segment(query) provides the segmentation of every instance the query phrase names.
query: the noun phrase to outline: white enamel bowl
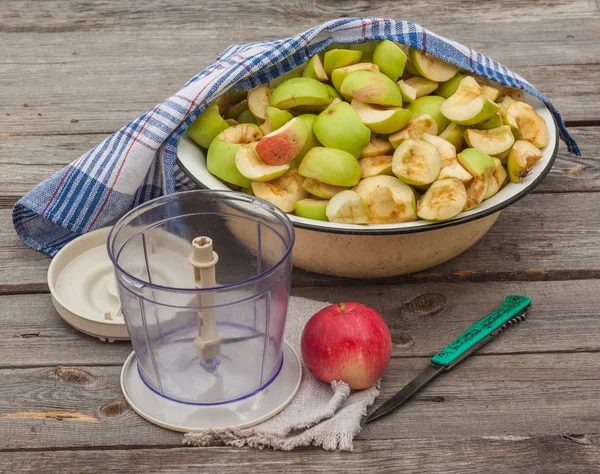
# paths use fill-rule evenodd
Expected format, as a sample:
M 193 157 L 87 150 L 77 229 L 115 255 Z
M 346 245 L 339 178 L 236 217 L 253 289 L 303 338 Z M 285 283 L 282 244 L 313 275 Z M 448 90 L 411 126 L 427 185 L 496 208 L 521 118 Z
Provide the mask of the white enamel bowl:
M 440 222 L 419 221 L 393 224 L 356 225 L 317 221 L 290 215 L 296 231 L 296 241 L 293 252 L 293 266 L 318 273 L 353 278 L 371 278 L 392 276 L 416 272 L 435 266 L 453 258 L 466 250 L 478 241 L 494 223 L 502 210 L 522 198 L 537 186 L 549 171 L 557 155 L 558 145 L 557 127 L 549 110 L 542 102 L 531 96 L 526 99 L 547 122 L 550 138 L 549 144 L 543 151 L 543 157 L 533 168 L 531 173 L 520 183 L 510 183 L 494 196 L 480 204 L 477 208 L 461 213 L 451 220 Z M 205 151 L 184 135 L 178 144 L 178 164 L 187 175 L 202 188 L 225 190 L 230 189 L 209 173 L 206 168 Z

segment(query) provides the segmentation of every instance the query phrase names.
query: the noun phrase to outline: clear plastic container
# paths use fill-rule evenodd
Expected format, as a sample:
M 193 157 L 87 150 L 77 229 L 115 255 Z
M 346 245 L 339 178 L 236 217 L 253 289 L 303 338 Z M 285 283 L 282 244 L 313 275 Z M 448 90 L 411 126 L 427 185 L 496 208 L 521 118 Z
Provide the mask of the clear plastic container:
M 285 213 L 266 201 L 241 193 L 205 190 L 185 192 L 162 197 L 146 203 L 123 216 L 112 229 L 108 241 L 108 253 L 115 267 L 115 275 L 123 313 L 136 356 L 141 377 L 151 389 L 163 396 L 179 402 L 195 404 L 218 404 L 244 399 L 267 387 L 276 377 L 282 365 L 282 343 L 291 283 L 291 252 L 294 241 L 293 226 Z M 198 289 L 188 258 L 192 252 L 192 241 L 199 236 L 209 237 L 219 258 L 215 268 L 216 286 Z M 195 343 L 203 316 L 208 314 L 214 320 L 220 340 L 218 356 L 207 360 L 199 359 Z

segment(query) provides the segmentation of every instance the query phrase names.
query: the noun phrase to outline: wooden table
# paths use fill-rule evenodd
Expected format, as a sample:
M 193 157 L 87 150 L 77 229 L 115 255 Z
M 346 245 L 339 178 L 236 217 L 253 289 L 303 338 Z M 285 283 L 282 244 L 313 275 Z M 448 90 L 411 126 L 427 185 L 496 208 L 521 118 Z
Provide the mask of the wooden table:
M 303 1 L 232 0 L 145 2 L 62 0 L 32 1 L 0 0 L 0 472 L 327 472 L 389 472 L 600 473 L 600 167 L 600 9 L 595 0 L 547 1 Z M 181 435 L 150 425 L 128 408 L 119 388 L 118 372 L 131 349 L 130 343 L 105 344 L 67 327 L 52 308 L 45 279 L 49 258 L 20 244 L 11 226 L 11 206 L 31 187 L 170 94 L 213 59 L 226 45 L 284 36 L 336 16 L 374 16 L 409 19 L 492 56 L 529 79 L 558 105 L 585 155 L 579 159 L 568 154 L 562 144 L 555 168 L 534 193 L 506 210 L 488 235 L 469 251 L 449 263 L 412 276 L 374 281 L 350 281 L 296 272 L 294 295 L 334 301 L 357 299 L 380 310 L 387 319 L 394 339 L 393 359 L 383 381 L 382 401 L 418 373 L 435 351 L 514 292 L 529 295 L 535 302 L 528 321 L 459 366 L 451 375 L 438 379 L 398 412 L 364 428 L 352 453 L 332 453 L 306 448 L 287 453 L 225 447 L 183 448 Z

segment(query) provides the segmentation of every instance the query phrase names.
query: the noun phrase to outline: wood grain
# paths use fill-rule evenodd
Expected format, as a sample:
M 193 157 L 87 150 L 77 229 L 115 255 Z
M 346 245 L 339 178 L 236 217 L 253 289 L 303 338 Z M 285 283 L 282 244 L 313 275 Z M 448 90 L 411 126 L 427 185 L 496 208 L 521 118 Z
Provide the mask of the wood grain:
M 100 465 L 105 473 L 137 473 L 141 472 L 164 473 L 180 472 L 229 473 L 267 472 L 272 473 L 326 473 L 338 471 L 348 473 L 383 473 L 400 472 L 404 474 L 440 473 L 467 474 L 484 471 L 499 474 L 599 474 L 600 452 L 597 435 L 581 438 L 589 440 L 589 444 L 578 443 L 560 436 L 526 436 L 522 437 L 498 436 L 483 438 L 470 437 L 459 439 L 438 436 L 430 438 L 356 441 L 353 453 L 327 452 L 320 450 L 299 449 L 291 452 L 275 452 L 226 447 L 187 448 L 183 447 L 156 449 L 106 450 L 30 452 L 26 453 L 12 452 L 2 454 L 3 466 L 10 472 L 32 471 L 38 473 L 95 473 Z
M 597 315 L 600 304 L 600 280 L 580 281 L 472 283 L 434 283 L 390 286 L 297 288 L 293 290 L 293 295 L 328 302 L 350 301 L 355 300 L 377 309 L 385 318 L 391 331 L 393 342 L 393 355 L 400 357 L 430 356 L 449 343 L 470 325 L 499 306 L 507 295 L 513 293 L 524 294 L 533 299 L 533 307 L 526 322 L 481 350 L 482 354 L 508 354 L 558 352 L 600 352 L 600 319 Z M 0 367 L 9 368 L 64 365 L 121 365 L 132 350 L 128 342 L 105 343 L 80 333 L 66 324 L 54 310 L 48 294 L 0 296 Z
M 600 418 L 600 359 L 596 353 L 561 354 L 537 354 L 472 356 L 452 371 L 429 385 L 402 408 L 374 423 L 366 425 L 360 435 L 360 439 L 421 438 L 438 437 L 442 432 L 444 437 L 520 436 L 562 434 L 597 434 Z M 61 367 L 0 370 L 4 395 L 0 401 L 0 449 L 36 449 L 105 446 L 178 446 L 181 442 L 181 435 L 152 425 L 135 414 L 124 402 L 119 382 L 120 367 L 80 366 L 75 368 Z M 396 358 L 392 359 L 382 381 L 382 392 L 375 405 L 378 405 L 398 390 L 420 372 L 428 362 L 428 358 Z M 73 412 L 72 416 L 41 416 L 45 412 Z

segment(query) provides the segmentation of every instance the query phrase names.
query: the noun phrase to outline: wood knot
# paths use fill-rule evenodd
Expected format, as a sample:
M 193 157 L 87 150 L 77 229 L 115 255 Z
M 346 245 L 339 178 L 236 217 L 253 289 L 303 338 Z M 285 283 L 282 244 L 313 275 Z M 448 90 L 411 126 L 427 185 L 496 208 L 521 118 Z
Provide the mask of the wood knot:
M 52 372 L 51 378 L 55 378 L 66 382 L 75 384 L 80 385 L 90 385 L 94 383 L 97 379 L 97 377 L 83 370 L 71 367 L 58 367 Z
M 121 400 L 117 400 L 119 401 L 115 401 L 105 404 L 102 408 L 101 406 L 100 412 L 103 416 L 108 417 L 116 417 L 122 414 L 128 410 L 128 406 L 126 402 Z
M 440 293 L 425 293 L 415 298 L 406 305 L 405 309 L 416 316 L 428 316 L 436 314 L 444 308 L 446 303 L 446 297 Z
M 408 349 L 415 343 L 412 337 L 406 333 L 395 330 L 390 331 L 392 343 L 399 348 L 404 349 Z
M 440 403 L 445 401 L 445 397 L 440 396 L 436 396 L 432 398 L 432 402 Z

